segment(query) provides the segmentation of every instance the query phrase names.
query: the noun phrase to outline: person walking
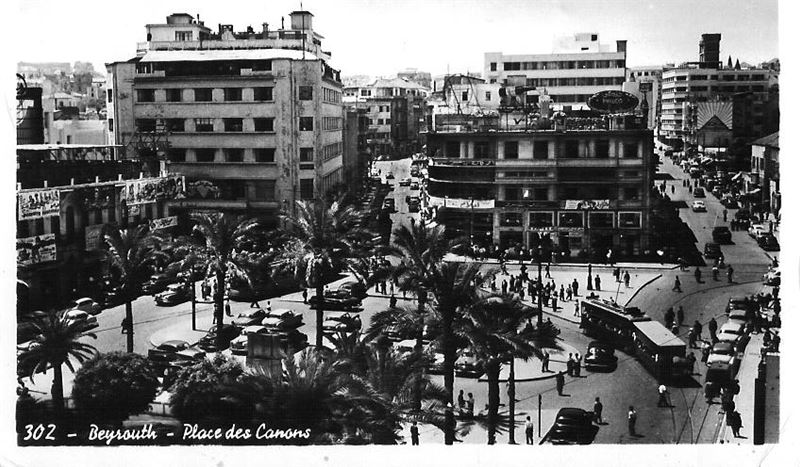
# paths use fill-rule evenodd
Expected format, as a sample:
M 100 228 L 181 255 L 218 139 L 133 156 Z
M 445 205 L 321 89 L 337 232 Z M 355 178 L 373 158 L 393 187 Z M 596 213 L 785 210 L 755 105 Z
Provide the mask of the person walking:
M 691 329 L 688 335 L 689 345 L 690 348 L 696 348 L 696 345 L 697 335 L 694 329 Z
M 657 407 L 669 407 L 672 405 L 668 401 L 667 397 L 668 393 L 666 386 L 662 384 L 658 386 L 658 400 Z
M 533 424 L 531 420 L 530 416 L 526 416 L 525 428 L 526 444 L 531 445 L 535 444 L 534 443 L 533 438 Z
M 723 222 L 727 222 L 728 213 L 727 209 L 724 209 L 723 212 Z
M 675 192 L 675 186 L 673 185 L 671 185 L 671 192 L 674 196 Z
M 572 296 L 572 288 L 568 286 L 566 289 L 566 293 L 567 301 L 571 301 L 573 297 Z
M 633 406 L 629 406 L 628 414 L 627 415 L 628 427 L 629 435 L 634 436 L 636 435 L 635 426 L 637 418 L 637 413 Z
M 696 338 L 699 340 L 701 337 L 702 330 L 702 326 L 698 320 L 695 320 L 694 324 L 693 325 L 693 330 Z
M 734 271 L 732 265 L 730 265 L 728 266 L 727 275 L 728 283 L 732 283 L 733 281 L 733 273 Z
M 508 291 L 508 283 L 506 279 L 503 279 L 502 283 L 501 284 L 501 291 L 503 295 L 506 295 Z
M 595 286 L 595 290 L 600 291 L 601 289 L 601 280 L 599 276 L 599 274 L 596 274 L 594 281 Z
M 561 284 L 559 292 L 559 298 L 562 302 L 565 301 L 565 289 L 563 284 Z
M 231 310 L 230 302 L 228 300 L 225 304 L 225 312 L 226 316 L 231 317 L 233 316 Z
M 595 422 L 599 425 L 602 424 L 602 415 L 603 405 L 600 401 L 600 397 L 596 397 L 595 402 L 593 408 Z
M 733 410 L 728 412 L 726 417 L 727 419 L 727 423 L 731 428 L 735 438 L 741 438 L 740 431 L 742 425 L 741 414 L 737 411 Z
M 678 307 L 676 318 L 677 316 L 677 322 L 678 326 L 682 326 L 685 318 L 684 311 L 682 305 Z
M 563 391 L 565 383 L 564 372 L 558 372 L 556 376 L 556 386 L 559 396 L 563 396 Z
M 624 275 L 624 279 L 625 287 L 628 288 L 630 287 L 630 275 L 628 271 L 625 271 Z
M 702 283 L 702 282 L 701 278 L 702 274 L 699 268 L 700 267 L 696 267 L 694 274 L 695 278 L 697 283 Z
M 682 292 L 681 288 L 681 284 L 680 280 L 678 276 L 675 277 L 674 285 L 672 289 L 672 291 Z
M 695 371 L 696 359 L 695 355 L 693 352 L 689 352 L 686 358 L 689 375 L 695 375 Z
M 566 364 L 567 370 L 567 375 L 572 376 L 573 376 L 574 370 L 574 366 L 575 360 L 573 359 L 573 355 L 574 354 L 570 353 Z
M 581 316 L 579 302 L 577 301 L 576 300 L 574 310 L 574 314 L 573 316 L 577 317 Z
M 572 284 L 573 294 L 576 298 L 578 295 L 578 290 L 579 286 L 578 282 L 576 278 L 574 278 Z
M 419 445 L 419 429 L 415 420 L 410 428 L 410 429 L 412 444 L 413 445 Z
M 457 400 L 459 409 L 461 411 L 463 411 L 465 407 L 466 403 L 464 396 L 464 391 L 462 388 L 459 392 Z
M 578 377 L 580 377 L 581 369 L 582 355 L 581 357 L 580 353 L 576 353 L 575 358 L 575 362 L 573 366 L 573 376 Z
M 551 278 L 550 269 L 550 263 L 547 263 L 545 267 L 545 277 L 547 278 Z
M 475 400 L 473 395 L 470 391 L 470 393 L 468 393 L 467 406 L 467 411 L 469 416 L 472 417 L 474 414 Z
M 391 308 L 395 308 L 397 304 L 397 299 L 393 293 L 390 297 L 389 302 L 390 309 Z
M 670 307 L 664 315 L 664 317 L 665 327 L 670 328 L 671 328 L 675 318 L 674 312 L 672 307 Z
M 550 372 L 549 367 L 549 361 L 550 357 L 548 352 L 545 350 L 543 351 L 542 364 L 541 370 L 544 374 L 544 372 Z
M 307 288 L 303 288 L 302 295 L 303 299 L 303 303 L 306 304 L 308 303 L 308 292 Z M 378 286 L 376 284 L 376 291 L 377 293 L 377 288 Z
M 710 321 L 708 323 L 708 328 L 710 336 L 710 340 L 712 341 L 712 344 L 715 340 L 718 327 L 716 320 L 712 317 Z

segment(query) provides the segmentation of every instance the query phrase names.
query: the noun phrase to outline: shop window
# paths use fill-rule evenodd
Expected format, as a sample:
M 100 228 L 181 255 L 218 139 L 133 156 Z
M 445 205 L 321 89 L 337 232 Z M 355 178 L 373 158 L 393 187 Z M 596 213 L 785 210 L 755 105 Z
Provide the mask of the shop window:
M 529 224 L 531 228 L 553 227 L 553 212 L 533 212 L 529 214 Z
M 522 217 L 521 213 L 501 213 L 500 224 L 502 226 L 508 227 L 509 226 L 513 227 L 517 227 L 522 225 Z
M 619 213 L 619 228 L 641 228 L 641 213 Z
M 613 228 L 613 213 L 589 213 L 589 228 Z
M 559 215 L 559 227 L 583 227 L 583 212 L 560 212 Z

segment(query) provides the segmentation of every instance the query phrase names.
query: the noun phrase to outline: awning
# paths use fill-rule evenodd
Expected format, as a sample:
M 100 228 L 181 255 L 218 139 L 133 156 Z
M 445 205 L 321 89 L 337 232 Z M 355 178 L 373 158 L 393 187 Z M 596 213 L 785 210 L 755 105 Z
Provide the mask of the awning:
M 313 53 L 306 51 L 283 49 L 246 49 L 226 50 L 215 49 L 211 50 L 162 50 L 148 51 L 144 57 L 140 60 L 140 63 L 153 62 L 178 62 L 187 61 L 191 62 L 204 61 L 229 60 L 266 60 L 282 58 L 297 60 L 316 60 L 317 58 Z

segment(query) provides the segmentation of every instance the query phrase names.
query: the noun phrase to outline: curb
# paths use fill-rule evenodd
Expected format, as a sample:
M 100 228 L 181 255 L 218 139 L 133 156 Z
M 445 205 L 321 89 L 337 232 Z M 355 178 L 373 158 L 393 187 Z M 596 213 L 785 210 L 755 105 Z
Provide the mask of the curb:
M 663 276 L 662 274 L 658 274 L 653 278 L 647 281 L 643 284 L 637 288 L 637 289 L 626 302 L 625 305 L 626 306 L 637 296 L 640 291 L 650 284 Z
M 677 264 L 667 263 L 636 263 L 620 262 L 613 265 L 609 265 L 605 263 L 591 263 L 593 269 L 614 269 L 618 268 L 627 269 L 658 269 L 673 270 L 679 267 Z M 499 260 L 490 258 L 483 260 L 478 260 L 471 258 L 461 256 L 453 259 L 446 259 L 443 261 L 452 262 L 477 262 L 485 264 L 499 264 Z M 578 268 L 586 269 L 590 263 L 558 263 L 550 262 L 551 269 L 555 267 Z M 538 262 L 531 260 L 523 260 L 522 263 L 529 266 L 537 265 Z M 510 260 L 505 263 L 510 266 L 520 265 L 519 260 Z

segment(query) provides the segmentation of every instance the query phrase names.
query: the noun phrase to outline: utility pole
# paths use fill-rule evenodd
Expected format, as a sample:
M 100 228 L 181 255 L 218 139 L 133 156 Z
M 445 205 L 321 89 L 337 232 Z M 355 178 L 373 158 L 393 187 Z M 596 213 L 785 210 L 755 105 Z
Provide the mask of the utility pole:
M 517 444 L 515 441 L 515 372 L 514 358 L 512 354 L 510 362 L 508 383 L 509 385 L 508 391 L 509 403 L 509 444 Z

